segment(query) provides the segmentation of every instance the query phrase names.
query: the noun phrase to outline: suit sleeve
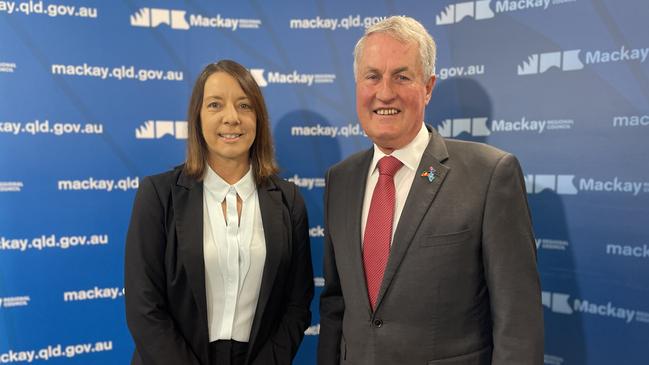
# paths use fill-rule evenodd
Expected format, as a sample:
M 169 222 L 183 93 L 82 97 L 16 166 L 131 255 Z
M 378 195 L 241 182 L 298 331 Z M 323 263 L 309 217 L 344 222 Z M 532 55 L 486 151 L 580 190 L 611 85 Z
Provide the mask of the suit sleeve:
M 293 249 L 290 270 L 287 276 L 288 280 L 286 288 L 286 307 L 285 312 L 277 328 L 260 352 L 264 353 L 271 350 L 272 354 L 265 356 L 259 356 L 258 359 L 264 359 L 266 365 L 269 358 L 273 358 L 276 364 L 291 364 L 294 357 L 304 336 L 304 332 L 311 323 L 311 312 L 310 307 L 314 292 L 313 271 L 308 228 L 308 219 L 304 201 L 296 186 L 292 185 L 289 207 L 291 216 Z
M 169 310 L 166 298 L 166 281 L 164 265 L 166 241 L 164 209 L 159 195 L 151 179 L 146 177 L 137 191 L 127 236 L 125 254 L 125 299 L 127 324 L 135 342 L 137 353 L 144 364 L 199 364 L 199 361 L 184 338 L 178 331 Z
M 325 233 L 323 259 L 323 272 L 325 283 L 323 290 L 320 297 L 320 333 L 318 347 L 318 365 L 338 365 L 340 361 L 340 348 L 342 332 L 342 320 L 345 307 L 336 265 L 334 250 L 328 228 L 330 180 L 330 173 L 328 171 L 325 194 Z
M 493 326 L 493 346 L 492 365 L 520 364 L 543 365 L 543 325 L 540 286 L 536 262 L 536 249 L 522 173 L 519 163 L 513 155 L 507 154 L 499 160 L 494 170 L 489 184 L 485 205 L 483 224 L 483 258 L 489 292 Z

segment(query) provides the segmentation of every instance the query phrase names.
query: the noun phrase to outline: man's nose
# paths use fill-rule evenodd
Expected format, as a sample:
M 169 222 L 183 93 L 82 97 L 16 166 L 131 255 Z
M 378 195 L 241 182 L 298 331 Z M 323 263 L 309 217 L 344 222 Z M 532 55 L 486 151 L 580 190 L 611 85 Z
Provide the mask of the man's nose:
M 381 80 L 378 86 L 378 89 L 376 95 L 377 99 L 383 102 L 388 102 L 395 98 L 396 96 L 391 79 L 387 77 Z

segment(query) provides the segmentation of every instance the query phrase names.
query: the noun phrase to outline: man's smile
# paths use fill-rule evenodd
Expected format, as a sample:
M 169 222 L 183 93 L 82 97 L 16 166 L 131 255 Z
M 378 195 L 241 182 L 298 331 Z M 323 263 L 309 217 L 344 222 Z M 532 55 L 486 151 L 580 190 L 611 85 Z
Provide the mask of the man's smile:
M 399 109 L 393 108 L 379 108 L 372 111 L 376 114 L 381 115 L 395 115 L 401 112 Z

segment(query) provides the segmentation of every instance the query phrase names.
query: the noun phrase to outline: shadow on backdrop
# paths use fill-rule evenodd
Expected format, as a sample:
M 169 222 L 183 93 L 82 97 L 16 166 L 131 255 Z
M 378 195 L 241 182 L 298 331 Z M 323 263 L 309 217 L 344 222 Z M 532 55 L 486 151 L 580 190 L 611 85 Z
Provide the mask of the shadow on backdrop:
M 477 130 L 475 121 L 470 121 L 467 129 L 464 124 L 456 122 L 455 119 L 478 118 L 486 118 L 488 122 L 493 119 L 492 112 L 493 108 L 491 98 L 485 89 L 475 79 L 465 78 L 451 78 L 444 80 L 438 80 L 433 91 L 431 100 L 426 110 L 425 118 L 426 122 L 438 130 L 443 137 L 487 143 L 487 138 L 479 133 L 472 133 Z

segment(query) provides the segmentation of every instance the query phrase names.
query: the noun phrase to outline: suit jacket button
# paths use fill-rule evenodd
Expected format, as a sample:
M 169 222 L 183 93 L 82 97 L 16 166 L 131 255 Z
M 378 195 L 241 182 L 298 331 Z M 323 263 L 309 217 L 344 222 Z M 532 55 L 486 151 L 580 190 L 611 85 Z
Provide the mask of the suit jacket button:
M 375 319 L 373 322 L 373 325 L 378 328 L 382 327 L 383 323 L 383 321 L 379 319 Z

